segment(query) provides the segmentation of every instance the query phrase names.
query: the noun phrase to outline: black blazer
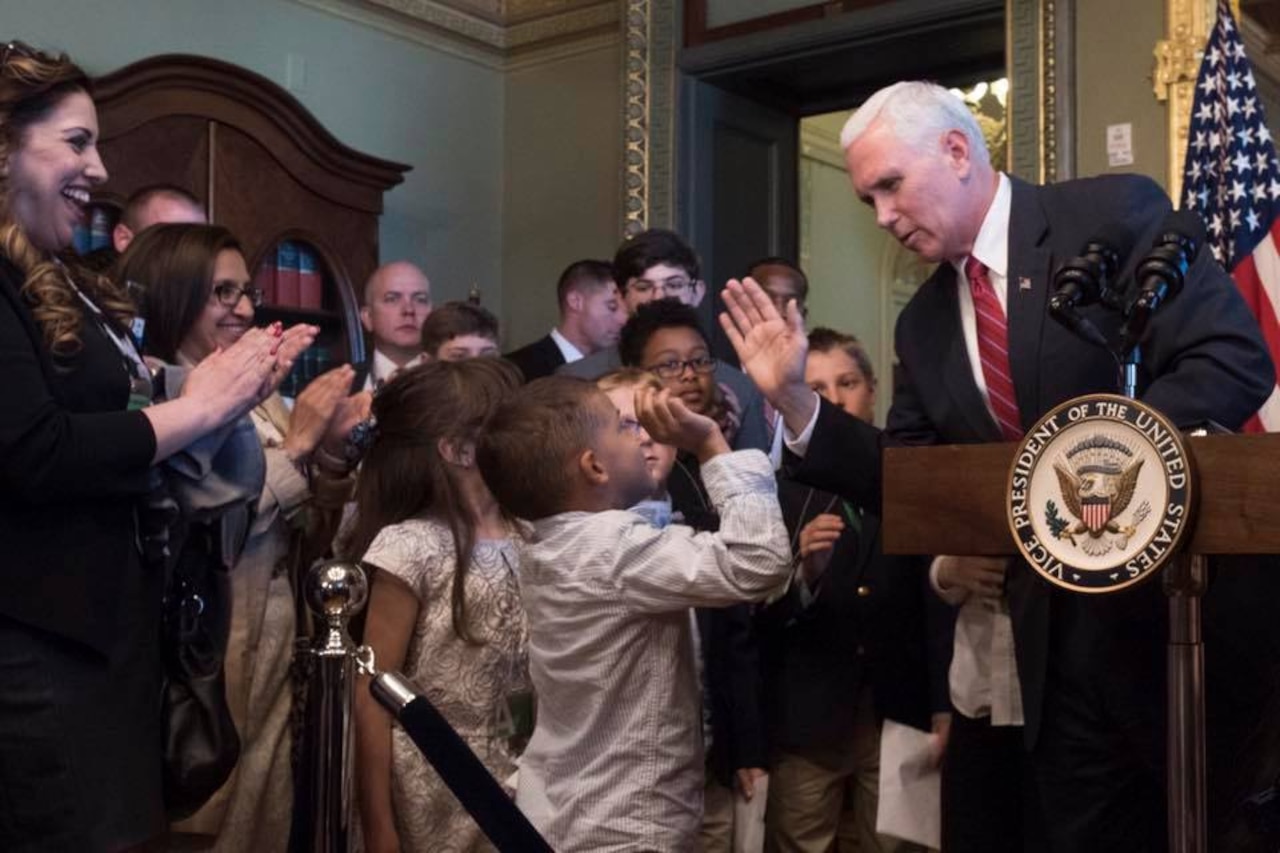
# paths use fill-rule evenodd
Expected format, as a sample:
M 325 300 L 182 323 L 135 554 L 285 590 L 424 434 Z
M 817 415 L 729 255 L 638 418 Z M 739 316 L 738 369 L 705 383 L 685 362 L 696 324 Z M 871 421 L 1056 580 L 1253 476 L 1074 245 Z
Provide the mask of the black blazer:
M 871 686 L 878 718 L 887 718 L 928 731 L 932 712 L 950 710 L 947 675 L 950 661 L 955 613 L 930 592 L 927 559 L 884 555 L 881 547 L 880 518 L 862 512 L 859 533 L 849 526 L 835 544 L 815 600 L 804 607 L 798 583 L 781 599 L 763 608 L 758 616 L 768 739 L 770 748 L 809 754 L 849 743 L 858 697 L 864 687 Z M 779 483 L 779 500 L 794 543 L 805 524 L 824 512 L 842 515 L 837 496 L 782 478 Z
M 1100 226 L 1121 220 L 1139 237 L 1124 266 L 1130 273 L 1147 251 L 1171 205 L 1162 191 L 1148 178 L 1125 175 L 1094 178 L 1038 187 L 1013 179 L 1008 252 L 1008 315 L 1010 366 L 1024 428 L 1057 404 L 1081 394 L 1118 390 L 1116 367 L 1109 355 L 1080 341 L 1046 315 L 1052 271 L 1075 254 Z M 1184 427 L 1211 419 L 1235 429 L 1265 401 L 1274 384 L 1274 370 L 1256 323 L 1227 273 L 1204 250 L 1190 268 L 1184 290 L 1155 316 L 1144 349 L 1139 396 Z M 1021 563 L 1011 570 L 1007 582 L 1029 746 L 1037 739 L 1049 654 L 1066 654 L 1085 659 L 1124 661 L 1113 668 L 1161 702 L 1166 613 L 1158 583 L 1149 583 L 1106 597 L 1084 597 L 1057 590 Z M 974 382 L 959 322 L 955 270 L 943 263 L 902 311 L 895 334 L 899 365 L 886 431 L 888 442 L 917 445 L 1000 441 L 1000 435 Z M 872 508 L 879 505 L 880 449 L 887 437 L 833 407 L 823 406 L 810 448 L 795 476 Z M 1119 318 L 1096 305 L 1082 311 L 1110 340 L 1118 333 Z
M 0 539 L 4 553 L 0 614 L 79 642 L 103 654 L 109 654 L 119 612 L 142 605 L 132 593 L 142 588 L 140 557 L 135 544 L 134 499 L 146 492 L 156 436 L 143 413 L 126 411 L 129 385 L 119 350 L 88 316 L 81 325 L 82 349 L 73 357 L 53 358 L 20 291 L 24 276 L 6 259 L 0 257 L 0 362 L 6 373 L 4 405 L 0 405 Z
M 744 603 L 723 608 L 698 608 L 697 615 L 704 678 L 710 715 L 711 742 L 706 756 L 708 770 L 723 786 L 732 787 L 733 774 L 739 769 L 767 767 L 762 698 L 763 679 L 760 667 L 758 639 L 753 621 L 753 605 Z M 673 510 L 681 515 L 681 522 L 701 531 L 718 531 L 719 519 L 701 482 L 697 460 L 683 452 L 668 481 Z
M 553 374 L 561 366 L 567 362 L 553 338 L 548 334 L 537 340 L 504 356 L 521 370 L 526 382 Z

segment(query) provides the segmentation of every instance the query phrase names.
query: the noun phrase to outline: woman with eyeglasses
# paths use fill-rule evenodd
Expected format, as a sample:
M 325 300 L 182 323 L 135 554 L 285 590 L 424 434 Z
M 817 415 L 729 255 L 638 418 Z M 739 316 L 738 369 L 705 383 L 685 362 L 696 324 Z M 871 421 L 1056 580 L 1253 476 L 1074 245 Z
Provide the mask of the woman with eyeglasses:
M 228 703 L 242 743 L 239 763 L 232 777 L 197 814 L 173 826 L 176 833 L 204 838 L 181 838 L 183 849 L 284 851 L 288 841 L 292 807 L 290 715 L 293 703 L 289 673 L 295 637 L 295 601 L 290 574 L 290 547 L 295 537 L 306 533 L 307 509 L 338 507 L 349 497 L 352 483 L 343 445 L 354 426 L 368 416 L 369 394 L 347 396 L 355 373 L 345 364 L 317 378 L 299 395 L 291 411 L 277 394 L 266 399 L 251 412 L 266 457 L 266 482 L 244 552 L 231 572 L 232 620 L 225 664 Z M 144 349 L 147 356 L 178 365 L 197 366 L 251 333 L 261 293 L 254 288 L 239 244 L 227 229 L 214 225 L 170 224 L 148 227 L 133 240 L 117 265 L 117 279 L 138 289 L 146 323 Z
M 163 832 L 160 618 L 163 578 L 144 561 L 139 545 L 154 466 L 242 416 L 274 387 L 315 332 L 247 334 L 188 374 L 178 399 L 153 404 L 152 381 L 130 332 L 136 310 L 120 287 L 79 267 L 71 251 L 73 230 L 83 222 L 91 191 L 108 177 L 97 150 L 98 126 L 88 78 L 71 60 L 12 42 L 0 45 L 0 362 L 5 368 L 5 399 L 0 408 L 0 751 L 0 848 L 6 851 L 125 850 L 141 846 Z

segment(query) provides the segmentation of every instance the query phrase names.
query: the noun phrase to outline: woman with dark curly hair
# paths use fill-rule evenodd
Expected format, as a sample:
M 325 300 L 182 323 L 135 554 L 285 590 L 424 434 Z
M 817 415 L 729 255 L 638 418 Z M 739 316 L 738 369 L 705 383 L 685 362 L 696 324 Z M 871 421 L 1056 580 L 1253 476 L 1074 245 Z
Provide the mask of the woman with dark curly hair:
M 255 332 L 190 371 L 179 398 L 152 406 L 151 376 L 130 336 L 134 310 L 125 294 L 107 280 L 81 271 L 66 254 L 94 187 L 108 177 L 96 147 L 98 126 L 88 78 L 71 60 L 12 42 L 0 45 L 0 362 L 6 369 L 6 400 L 0 408 L 0 546 L 5 554 L 0 597 L 0 850 L 116 851 L 136 847 L 163 832 L 159 635 L 162 577 L 145 568 L 139 549 L 139 508 L 148 491 L 152 466 L 243 415 L 270 390 L 315 330 Z

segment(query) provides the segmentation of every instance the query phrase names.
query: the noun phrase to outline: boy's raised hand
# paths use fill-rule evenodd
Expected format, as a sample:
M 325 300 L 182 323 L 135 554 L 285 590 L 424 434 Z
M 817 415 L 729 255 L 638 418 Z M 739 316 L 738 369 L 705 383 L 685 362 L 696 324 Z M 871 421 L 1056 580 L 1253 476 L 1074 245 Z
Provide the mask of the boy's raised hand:
M 636 390 L 635 405 L 637 418 L 648 433 L 657 442 L 671 445 L 695 454 L 701 464 L 716 456 L 731 450 L 716 422 L 710 418 L 696 413 L 689 409 L 678 396 L 673 396 L 669 389 L 658 390 L 648 387 L 642 387 Z

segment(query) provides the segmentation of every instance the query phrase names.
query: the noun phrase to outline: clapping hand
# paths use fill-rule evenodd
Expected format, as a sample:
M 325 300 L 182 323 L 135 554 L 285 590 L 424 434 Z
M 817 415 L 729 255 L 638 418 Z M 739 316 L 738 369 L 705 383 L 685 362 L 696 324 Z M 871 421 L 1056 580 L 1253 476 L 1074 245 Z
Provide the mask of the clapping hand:
M 308 458 L 329 432 L 339 406 L 346 397 L 354 376 L 354 370 L 348 365 L 342 365 L 323 374 L 312 381 L 298 396 L 293 408 L 283 446 L 291 458 L 299 460 Z

